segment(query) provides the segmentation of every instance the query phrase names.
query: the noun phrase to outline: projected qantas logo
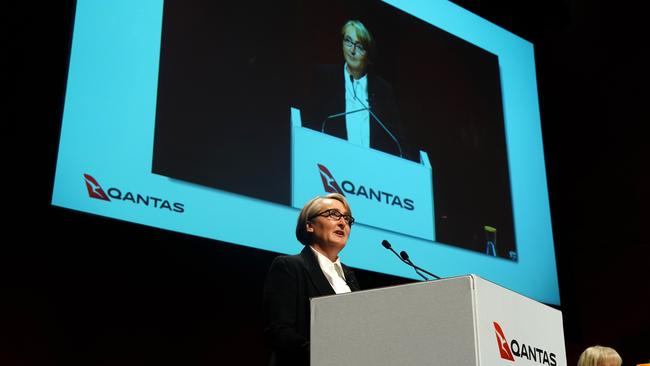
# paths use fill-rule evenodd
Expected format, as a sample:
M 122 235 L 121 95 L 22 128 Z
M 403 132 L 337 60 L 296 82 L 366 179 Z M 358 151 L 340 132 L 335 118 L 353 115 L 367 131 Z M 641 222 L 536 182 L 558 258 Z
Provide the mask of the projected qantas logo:
M 501 327 L 497 322 L 493 322 L 499 351 L 501 358 L 510 361 L 515 362 L 515 357 L 536 362 L 543 365 L 556 366 L 556 354 L 540 348 L 531 346 L 514 339 L 510 342 L 508 342 Z
M 345 195 L 332 175 L 328 169 L 324 166 L 320 164 L 317 164 L 319 169 L 320 174 L 325 191 L 331 193 L 339 193 Z
M 317 164 L 323 185 L 325 191 L 331 193 L 339 193 L 344 195 L 348 194 L 363 197 L 370 200 L 374 200 L 380 203 L 386 204 L 392 206 L 396 206 L 411 211 L 415 210 L 415 202 L 409 198 L 403 198 L 396 194 L 391 193 L 371 187 L 367 187 L 363 185 L 354 183 L 348 180 L 343 180 L 340 186 L 337 182 L 328 168 L 321 164 Z
M 110 187 L 106 193 L 95 178 L 88 174 L 83 174 L 89 197 L 92 198 L 111 202 L 111 199 L 149 207 L 168 210 L 172 212 L 181 213 L 185 211 L 184 204 L 179 202 L 172 202 L 166 199 L 156 197 L 122 190 L 115 187 Z
M 89 196 L 92 198 L 100 199 L 101 200 L 110 201 L 110 200 L 102 188 L 96 180 L 96 179 L 91 176 L 87 174 L 84 174 L 84 177 Z

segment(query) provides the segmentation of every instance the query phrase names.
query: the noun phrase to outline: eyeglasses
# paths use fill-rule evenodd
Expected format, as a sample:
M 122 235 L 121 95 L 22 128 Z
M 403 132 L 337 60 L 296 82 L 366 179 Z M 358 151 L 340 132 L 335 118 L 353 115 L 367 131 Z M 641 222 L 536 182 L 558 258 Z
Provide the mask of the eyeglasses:
M 342 214 L 342 213 L 335 209 L 329 209 L 317 214 L 310 217 L 310 220 L 318 216 L 328 217 L 329 218 L 334 221 L 339 221 L 342 217 L 348 225 L 351 226 L 354 224 L 355 220 L 351 215 Z
M 354 42 L 350 37 L 346 36 L 343 40 L 343 44 L 348 48 L 352 50 L 354 46 L 360 53 L 361 54 L 365 54 L 366 50 L 364 46 L 360 43 L 358 42 Z

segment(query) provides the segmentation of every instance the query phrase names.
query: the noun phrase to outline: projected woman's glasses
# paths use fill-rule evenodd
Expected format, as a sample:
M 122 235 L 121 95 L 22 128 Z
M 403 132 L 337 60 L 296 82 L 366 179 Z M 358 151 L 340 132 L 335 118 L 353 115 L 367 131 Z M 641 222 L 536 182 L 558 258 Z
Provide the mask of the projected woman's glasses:
M 366 51 L 364 47 L 361 43 L 357 42 L 355 42 L 350 38 L 346 36 L 343 40 L 343 43 L 347 48 L 352 49 L 356 46 L 356 50 L 362 54 L 364 54 Z

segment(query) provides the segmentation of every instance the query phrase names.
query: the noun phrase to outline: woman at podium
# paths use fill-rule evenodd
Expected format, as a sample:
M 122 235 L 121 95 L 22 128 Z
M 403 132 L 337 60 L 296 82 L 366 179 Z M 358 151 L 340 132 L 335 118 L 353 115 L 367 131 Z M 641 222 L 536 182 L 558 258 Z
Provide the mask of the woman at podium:
M 306 203 L 299 214 L 296 227 L 296 237 L 305 247 L 300 254 L 288 256 L 279 256 L 274 259 L 267 275 L 263 293 L 263 302 L 266 324 L 264 332 L 273 350 L 271 365 L 309 365 L 309 346 L 310 316 L 309 299 L 313 297 L 337 294 L 360 290 L 354 273 L 340 261 L 339 254 L 346 245 L 354 219 L 348 203 L 343 195 L 335 193 L 324 196 L 318 196 Z

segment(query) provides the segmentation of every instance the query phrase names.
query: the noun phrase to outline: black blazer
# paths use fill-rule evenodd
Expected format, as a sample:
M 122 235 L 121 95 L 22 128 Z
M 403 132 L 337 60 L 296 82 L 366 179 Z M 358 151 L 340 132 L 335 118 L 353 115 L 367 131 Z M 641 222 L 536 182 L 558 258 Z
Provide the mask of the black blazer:
M 343 65 L 322 65 L 316 66 L 311 83 L 311 91 L 302 108 L 302 116 L 303 126 L 347 140 L 346 120 L 344 116 L 333 118 L 326 121 L 324 131 L 322 131 L 323 121 L 332 115 L 345 112 L 345 85 Z M 412 158 L 412 153 L 407 146 L 406 137 L 402 127 L 396 99 L 390 84 L 380 77 L 370 72 L 367 76 L 368 81 L 367 85 L 370 109 L 396 138 L 399 142 L 406 158 Z M 370 147 L 399 157 L 399 149 L 395 142 L 371 115 L 370 120 Z
M 309 298 L 336 294 L 320 268 L 316 256 L 307 245 L 300 254 L 288 256 L 279 256 L 274 259 L 268 272 L 263 294 L 263 302 L 266 325 L 264 332 L 273 350 L 271 365 L 281 366 L 294 365 L 309 365 L 309 355 L 310 317 Z M 353 292 L 360 289 L 353 271 L 343 264 L 342 267 L 349 287 Z

